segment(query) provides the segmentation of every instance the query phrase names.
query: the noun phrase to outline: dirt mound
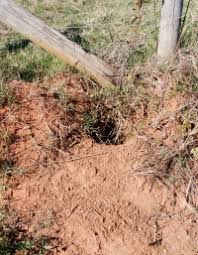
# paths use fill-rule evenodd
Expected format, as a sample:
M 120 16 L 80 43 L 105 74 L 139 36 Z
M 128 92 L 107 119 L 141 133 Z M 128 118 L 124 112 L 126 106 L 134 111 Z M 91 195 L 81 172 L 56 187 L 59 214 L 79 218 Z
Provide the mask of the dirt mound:
M 154 156 L 149 144 L 141 139 L 133 139 L 123 146 L 109 147 L 98 145 L 93 145 L 91 141 L 86 141 L 74 149 L 72 158 L 68 155 L 48 166 L 45 170 L 41 169 L 34 174 L 21 177 L 13 187 L 11 202 L 11 207 L 19 212 L 21 217 L 26 219 L 30 231 L 39 234 L 49 234 L 61 238 L 63 246 L 55 251 L 56 255 L 60 251 L 64 254 L 179 254 L 193 254 L 191 241 L 197 243 L 194 239 L 197 233 L 190 233 L 196 226 L 181 200 L 173 196 L 174 192 L 157 181 L 152 183 L 148 178 L 133 175 L 135 170 L 150 165 L 155 170 L 163 163 L 156 155 Z
M 184 199 L 169 182 L 162 182 L 162 177 L 168 174 L 172 166 L 172 157 L 168 154 L 164 155 L 166 146 L 152 142 L 153 131 L 148 130 L 148 138 L 144 135 L 134 136 L 126 144 L 114 146 L 97 144 L 88 138 L 81 139 L 81 118 L 82 108 L 86 107 L 86 96 L 78 79 L 73 82 L 78 85 L 76 94 L 71 86 L 67 84 L 67 76 L 63 82 L 68 89 L 70 101 L 75 99 L 76 111 L 71 115 L 60 107 L 56 100 L 57 92 L 48 92 L 28 84 L 12 84 L 17 87 L 19 103 L 9 115 L 5 123 L 15 137 L 10 148 L 12 158 L 15 164 L 17 174 L 10 179 L 10 188 L 7 193 L 10 208 L 16 212 L 23 221 L 28 232 L 36 236 L 47 235 L 57 238 L 59 242 L 58 247 L 54 247 L 52 254 L 113 255 L 153 255 L 157 254 L 192 255 L 198 252 L 198 238 L 197 215 L 189 209 Z M 71 147 L 67 144 L 71 136 L 75 140 L 79 141 L 76 145 Z M 79 135 L 79 140 L 70 133 Z M 168 139 L 167 144 L 173 145 Z

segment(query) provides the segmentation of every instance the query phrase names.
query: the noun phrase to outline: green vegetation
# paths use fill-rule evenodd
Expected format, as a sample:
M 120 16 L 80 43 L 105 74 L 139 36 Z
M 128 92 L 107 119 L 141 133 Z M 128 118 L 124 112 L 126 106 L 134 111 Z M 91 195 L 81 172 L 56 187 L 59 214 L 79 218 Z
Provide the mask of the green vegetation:
M 157 35 L 158 29 L 156 15 L 159 16 L 159 6 L 155 3 L 149 3 L 145 4 L 145 9 L 140 14 L 135 10 L 131 0 L 98 1 L 94 0 L 84 1 L 65 1 L 55 0 L 51 1 L 43 0 L 29 1 L 18 0 L 18 2 L 50 25 L 57 29 L 69 38 L 82 46 L 85 50 L 93 52 L 126 73 L 129 73 L 132 67 L 136 64 L 147 60 L 155 51 L 157 43 Z M 29 41 L 14 33 L 10 33 L 0 42 L 0 60 L 2 64 L 1 76 L 6 80 L 18 79 L 28 81 L 32 81 L 41 80 L 53 74 L 66 68 L 64 64 L 49 54 L 31 44 Z M 152 13 L 155 15 L 147 15 L 147 13 Z
M 46 236 L 37 237 L 37 238 L 27 234 L 20 226 L 19 220 L 14 213 L 10 213 L 6 208 L 1 208 L 0 211 L 0 255 L 13 255 L 17 254 L 32 255 L 43 255 L 50 254 L 50 250 L 52 249 L 52 240 Z
M 138 113 L 141 104 L 147 101 L 148 91 L 147 92 L 140 86 L 137 83 L 136 86 L 125 86 L 124 88 L 120 88 L 97 90 L 89 90 L 89 97 L 90 103 L 88 111 L 84 113 L 84 129 L 88 135 L 94 139 L 97 143 L 114 144 L 114 145 L 121 144 L 125 141 L 127 137 L 132 135 L 134 131 L 134 126 L 132 123 Z
M 14 93 L 10 87 L 8 87 L 8 85 L 3 82 L 0 81 L 0 107 L 1 107 L 5 105 L 11 106 L 14 101 L 15 97 Z
M 28 41 L 13 33 L 12 32 L 4 41 L 0 43 L 0 51 L 1 71 L 0 69 L 1 78 L 4 82 L 9 81 L 14 79 L 18 80 L 22 80 L 31 82 L 39 79 L 42 80 L 46 76 L 50 76 L 64 68 L 64 64 L 59 60 L 42 50 L 37 48 Z
M 113 52 L 117 46 L 121 47 L 123 43 L 133 43 L 133 47 L 130 51 L 133 51 L 142 46 L 146 39 L 149 48 L 148 42 L 153 41 L 153 37 L 156 37 L 157 25 L 156 15 L 159 15 L 159 6 L 155 0 L 153 4 L 146 4 L 145 10 L 140 16 L 134 8 L 135 7 L 131 0 L 127 0 L 123 1 L 119 0 L 109 1 L 102 0 L 102 1 L 91 0 L 85 1 L 71 1 L 73 0 L 65 1 L 56 0 L 50 1 L 42 0 L 40 1 L 36 0 L 33 5 L 28 1 L 18 0 L 18 2 L 30 9 L 35 14 L 43 19 L 50 25 L 56 28 L 63 29 L 75 28 L 76 26 L 81 28 L 81 36 L 90 44 L 90 50 L 100 56 L 108 56 L 110 52 Z M 155 15 L 147 15 L 148 10 L 154 14 Z M 137 47 L 134 47 L 135 42 Z
M 16 254 L 37 255 L 42 255 L 49 254 L 50 251 L 49 240 L 47 237 L 43 237 L 39 239 L 35 239 L 35 241 L 32 237 L 24 236 L 26 235 L 15 226 L 5 226 L 5 225 L 0 228 L 0 255 L 12 255 Z
M 195 1 L 190 1 L 190 5 L 188 7 L 189 1 L 184 1 L 185 8 L 185 12 L 184 17 L 183 19 L 185 23 L 183 27 L 182 28 L 182 34 L 180 42 L 180 46 L 183 48 L 189 47 L 187 48 L 193 48 L 198 46 L 198 37 L 197 33 L 198 29 L 198 22 L 197 17 L 198 3 Z
M 29 0 L 18 0 L 16 1 L 51 26 L 57 29 L 69 38 L 82 46 L 85 50 L 90 51 L 103 58 L 108 62 L 120 69 L 122 73 L 129 74 L 131 70 L 136 64 L 140 64 L 148 60 L 156 52 L 159 22 L 160 6 L 159 1 L 146 1 L 142 10 L 138 12 L 133 1 L 129 0 L 119 0 L 109 1 L 103 0 L 99 1 L 95 0 L 80 1 L 42 0 L 35 0 L 33 3 Z M 44 51 L 35 47 L 27 40 L 14 33 L 10 33 L 1 40 L 0 47 L 0 60 L 2 64 L 1 76 L 6 80 L 15 79 L 19 79 L 27 81 L 33 81 L 42 79 L 66 68 L 67 68 L 63 63 Z M 183 48 L 197 44 L 197 30 L 196 11 L 197 5 L 194 1 L 188 10 L 180 42 Z

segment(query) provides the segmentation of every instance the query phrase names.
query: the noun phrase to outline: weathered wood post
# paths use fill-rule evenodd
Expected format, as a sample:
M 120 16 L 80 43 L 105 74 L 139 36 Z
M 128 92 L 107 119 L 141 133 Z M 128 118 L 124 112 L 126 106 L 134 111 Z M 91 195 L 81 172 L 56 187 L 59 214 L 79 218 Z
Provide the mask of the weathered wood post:
M 183 7 L 183 0 L 163 0 L 163 3 L 161 13 L 160 29 L 158 46 L 157 53 L 159 59 L 162 60 L 168 60 L 174 53 L 176 49 L 180 35 L 181 19 Z
M 0 0 L 0 21 L 9 26 L 26 37 L 39 46 L 46 50 L 55 55 L 66 63 L 79 70 L 103 86 L 112 87 L 113 76 L 113 72 L 109 65 L 94 55 L 90 53 L 85 52 L 80 46 L 73 42 L 69 40 L 64 36 L 54 29 L 51 28 L 42 22 L 42 21 L 31 14 L 23 8 L 18 6 L 13 0 Z

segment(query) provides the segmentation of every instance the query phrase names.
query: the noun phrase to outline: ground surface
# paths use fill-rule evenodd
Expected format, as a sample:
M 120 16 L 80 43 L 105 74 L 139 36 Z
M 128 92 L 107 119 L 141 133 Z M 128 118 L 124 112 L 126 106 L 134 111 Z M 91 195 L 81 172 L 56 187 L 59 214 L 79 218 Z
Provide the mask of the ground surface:
M 158 115 L 157 119 L 154 113 L 146 122 L 153 122 L 143 133 L 129 138 L 124 144 L 115 146 L 111 145 L 97 144 L 81 132 L 82 112 L 87 107 L 86 90 L 82 81 L 76 76 L 61 76 L 50 80 L 54 87 L 60 85 L 66 89 L 68 94 L 68 105 L 73 104 L 72 109 L 65 112 L 57 99 L 57 91 L 41 88 L 28 83 L 12 82 L 11 86 L 16 89 L 16 101 L 11 110 L 7 107 L 2 109 L 0 114 L 1 122 L 1 128 L 7 128 L 11 134 L 10 157 L 14 163 L 14 175 L 9 180 L 5 203 L 9 205 L 10 211 L 14 211 L 21 220 L 23 229 L 34 236 L 47 236 L 55 238 L 55 243 L 50 249 L 52 254 L 81 255 L 156 255 L 178 255 L 191 255 L 198 254 L 198 236 L 197 213 L 194 208 L 187 203 L 185 196 L 185 190 L 180 186 L 175 186 L 159 177 L 169 175 L 172 167 L 172 158 L 164 156 L 164 147 L 171 149 L 177 145 L 171 137 L 178 131 L 174 124 L 166 119 L 172 119 L 182 101 L 179 97 L 165 103 L 165 111 Z M 155 128 L 160 124 L 164 125 L 162 130 Z M 159 142 L 154 144 L 153 139 Z M 152 178 L 154 172 L 156 177 Z
M 63 1 L 59 0 L 15 0 L 20 4 L 73 41 L 100 57 L 118 69 L 117 77 L 126 79 L 126 87 L 133 95 L 118 93 L 106 100 L 111 110 L 105 111 L 103 98 L 100 103 L 101 109 L 95 103 L 90 107 L 89 91 L 92 84 L 76 74 L 54 75 L 58 72 L 69 70 L 63 63 L 42 50 L 37 48 L 29 41 L 0 24 L 0 171 L 0 255 L 41 255 L 46 254 L 91 255 L 198 255 L 198 191 L 198 139 L 197 54 L 197 2 L 191 1 L 189 14 L 183 29 L 184 33 L 181 39 L 181 47 L 189 47 L 177 55 L 179 61 L 166 68 L 155 69 L 155 61 L 152 57 L 156 50 L 160 8 L 160 1 L 145 1 L 142 9 L 137 11 L 136 1 L 126 0 L 94 0 L 90 1 L 74 0 Z M 97 111 L 97 106 L 103 114 L 111 114 L 118 109 L 122 114 L 116 116 L 117 121 L 129 118 L 126 122 L 130 130 L 123 144 L 115 145 L 98 144 L 85 130 L 84 113 Z M 14 104 L 8 92 L 2 85 L 13 88 L 16 94 Z M 134 114 L 123 114 L 123 108 L 130 109 Z M 126 100 L 119 101 L 123 94 Z M 4 218 L 8 218 L 8 224 L 4 222 Z M 100 124 L 106 121 L 104 116 Z M 86 126 L 90 128 L 90 119 Z

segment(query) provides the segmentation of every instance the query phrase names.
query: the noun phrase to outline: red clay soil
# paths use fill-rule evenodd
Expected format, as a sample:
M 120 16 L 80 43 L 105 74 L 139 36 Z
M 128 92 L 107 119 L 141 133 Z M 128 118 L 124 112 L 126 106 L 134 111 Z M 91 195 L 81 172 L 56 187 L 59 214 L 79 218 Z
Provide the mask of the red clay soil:
M 81 122 L 80 115 L 82 111 L 81 105 L 86 106 L 86 99 L 84 90 L 80 87 L 80 81 L 75 79 L 68 82 L 68 77 L 60 78 L 67 88 L 70 98 L 76 99 L 77 113 L 70 116 L 62 110 L 52 92 L 47 92 L 43 89 L 35 87 L 30 84 L 13 83 L 18 92 L 18 102 L 6 117 L 4 124 L 15 137 L 10 148 L 12 158 L 15 163 L 16 173 L 10 180 L 10 187 L 7 193 L 7 197 L 10 209 L 15 211 L 22 220 L 26 230 L 35 236 L 45 235 L 56 238 L 58 242 L 52 250 L 52 254 L 81 255 L 191 255 L 198 254 L 198 235 L 197 214 L 186 202 L 182 192 L 177 193 L 176 188 L 168 182 L 163 183 L 160 179 L 151 177 L 154 172 L 156 176 L 166 176 L 170 167 L 170 159 L 163 159 L 158 145 L 153 145 L 152 138 L 152 130 L 148 130 L 149 135 L 135 136 L 122 145 L 112 146 L 98 144 L 81 134 Z M 171 141 L 165 138 L 167 145 L 174 146 Z M 73 83 L 78 86 L 73 95 Z M 169 108 L 167 115 L 172 113 Z M 77 145 L 72 143 L 77 140 Z

